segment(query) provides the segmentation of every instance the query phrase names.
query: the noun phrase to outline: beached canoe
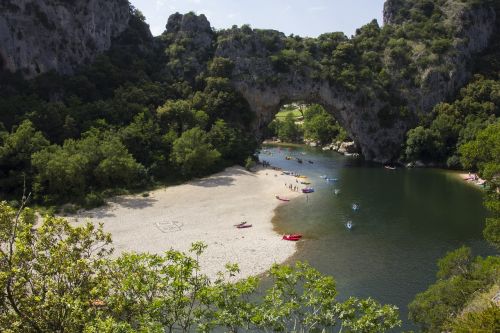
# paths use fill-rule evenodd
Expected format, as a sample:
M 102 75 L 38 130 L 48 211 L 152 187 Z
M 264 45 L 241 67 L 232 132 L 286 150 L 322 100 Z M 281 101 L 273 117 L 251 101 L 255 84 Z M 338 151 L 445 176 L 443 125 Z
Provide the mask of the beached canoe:
M 312 183 L 304 181 L 303 181 L 299 182 L 304 185 L 309 185 Z
M 237 226 L 238 230 L 239 229 L 249 228 L 252 227 L 252 224 L 245 224 Z
M 301 235 L 283 235 L 282 239 L 284 240 L 291 241 L 297 241 L 301 239 Z M 299 236 L 300 236 L 299 238 L 298 236 Z

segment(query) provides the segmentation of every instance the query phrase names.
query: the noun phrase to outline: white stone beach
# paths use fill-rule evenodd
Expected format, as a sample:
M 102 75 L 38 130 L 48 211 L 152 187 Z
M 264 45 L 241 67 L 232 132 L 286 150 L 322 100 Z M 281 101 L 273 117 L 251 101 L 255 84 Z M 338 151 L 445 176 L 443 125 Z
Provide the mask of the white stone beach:
M 89 221 L 96 224 L 103 223 L 105 231 L 111 233 L 116 254 L 128 251 L 159 253 L 171 249 L 187 251 L 193 242 L 202 241 L 209 246 L 201 257 L 202 271 L 210 277 L 215 277 L 217 272 L 223 270 L 226 263 L 237 263 L 241 270 L 238 278 L 261 274 L 267 270 L 275 263 L 281 263 L 294 254 L 296 246 L 294 242 L 285 241 L 274 230 L 271 222 L 276 206 L 286 203 L 276 199 L 276 194 L 290 199 L 299 196 L 299 192 L 294 192 L 285 187 L 285 183 L 295 183 L 295 177 L 282 175 L 280 171 L 260 168 L 255 172 L 250 172 L 240 167 L 231 167 L 224 171 L 206 178 L 191 181 L 183 185 L 168 187 L 149 192 L 149 196 L 145 197 L 140 195 L 115 197 L 106 206 L 88 211 L 84 211 L 67 219 L 76 225 Z M 234 225 L 244 221 L 251 224 L 252 228 L 238 229 Z

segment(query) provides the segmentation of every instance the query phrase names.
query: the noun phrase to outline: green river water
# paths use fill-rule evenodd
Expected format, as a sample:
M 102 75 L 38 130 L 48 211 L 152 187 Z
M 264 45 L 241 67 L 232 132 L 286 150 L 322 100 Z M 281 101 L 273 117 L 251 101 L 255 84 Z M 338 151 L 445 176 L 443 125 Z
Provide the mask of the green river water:
M 491 251 L 481 237 L 486 212 L 482 205 L 482 192 L 472 185 L 467 184 L 451 172 L 433 169 L 406 169 L 388 170 L 378 165 L 363 162 L 334 153 L 306 147 L 270 147 L 265 147 L 271 154 L 262 152 L 259 159 L 269 161 L 272 165 L 308 176 L 316 193 L 304 195 L 278 207 L 273 222 L 279 233 L 303 233 L 304 239 L 297 244 L 298 251 L 289 261 L 306 261 L 323 273 L 331 275 L 336 279 L 340 300 L 349 296 L 366 297 L 370 296 L 383 303 L 389 303 L 399 306 L 404 329 L 416 329 L 408 319 L 407 306 L 418 292 L 425 290 L 435 279 L 437 259 L 449 251 L 463 245 L 471 246 L 477 255 L 487 254 Z M 285 160 L 286 155 L 302 158 L 305 163 L 301 164 L 294 160 Z M 338 182 L 326 182 L 321 175 L 338 178 Z M 354 227 L 349 231 L 345 225 L 351 219 Z M 356 211 L 352 210 L 352 203 L 357 203 L 360 208 Z M 334 195 L 334 189 L 340 189 L 339 195 Z M 290 177 L 290 182 L 295 182 L 295 177 Z

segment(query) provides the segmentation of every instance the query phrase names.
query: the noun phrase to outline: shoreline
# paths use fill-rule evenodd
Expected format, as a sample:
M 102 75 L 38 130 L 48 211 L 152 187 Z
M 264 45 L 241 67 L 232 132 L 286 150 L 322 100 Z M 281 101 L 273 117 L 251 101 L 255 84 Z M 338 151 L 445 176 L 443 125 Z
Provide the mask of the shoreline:
M 473 180 L 469 179 L 470 175 L 474 176 L 475 175 L 474 173 L 470 174 L 466 172 L 462 171 L 454 171 L 452 172 L 448 172 L 448 174 L 452 174 L 453 177 L 460 180 L 464 183 L 474 187 L 475 188 L 479 190 L 484 190 L 485 188 L 484 184 L 485 182 L 486 181 L 478 177 L 477 180 Z
M 149 196 L 129 195 L 112 198 L 106 206 L 78 213 L 64 218 L 76 225 L 89 221 L 95 224 L 103 223 L 105 231 L 111 233 L 114 251 L 113 257 L 125 252 L 138 252 L 161 253 L 170 249 L 187 252 L 193 242 L 201 241 L 209 245 L 200 258 L 201 272 L 215 279 L 217 272 L 224 270 L 225 263 L 238 263 L 240 270 L 237 279 L 264 274 L 275 263 L 283 263 L 296 252 L 296 243 L 283 241 L 272 223 L 276 208 L 285 203 L 276 199 L 276 195 L 290 199 L 300 196 L 300 192 L 294 192 L 285 187 L 285 183 L 290 184 L 292 178 L 270 168 L 258 167 L 255 172 L 250 172 L 241 167 L 230 167 L 221 172 L 205 178 L 193 180 L 185 184 L 161 188 L 148 192 Z M 243 221 L 252 224 L 252 228 L 240 229 L 233 226 Z

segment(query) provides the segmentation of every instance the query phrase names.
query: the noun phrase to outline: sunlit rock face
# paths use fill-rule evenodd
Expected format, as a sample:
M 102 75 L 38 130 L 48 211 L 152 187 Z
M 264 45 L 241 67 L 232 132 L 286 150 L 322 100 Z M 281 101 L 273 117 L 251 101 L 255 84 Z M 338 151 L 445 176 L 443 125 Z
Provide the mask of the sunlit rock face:
M 26 79 L 52 70 L 65 74 L 71 74 L 76 67 L 81 64 L 89 63 L 100 53 L 108 49 L 111 45 L 112 39 L 117 36 L 127 28 L 130 14 L 128 0 L 1 0 L 0 5 L 0 67 L 12 72 L 20 71 Z

